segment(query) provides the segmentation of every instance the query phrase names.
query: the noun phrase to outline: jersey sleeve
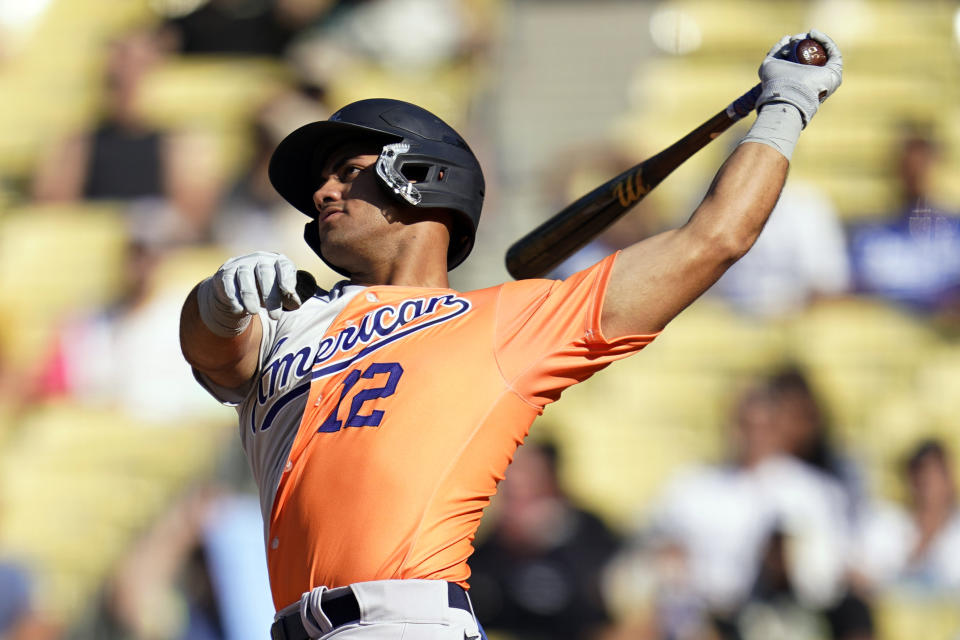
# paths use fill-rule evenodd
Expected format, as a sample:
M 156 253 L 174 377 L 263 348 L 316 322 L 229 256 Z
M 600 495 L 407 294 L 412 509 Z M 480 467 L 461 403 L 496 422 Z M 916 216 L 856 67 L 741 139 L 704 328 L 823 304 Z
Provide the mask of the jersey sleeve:
M 619 252 L 564 280 L 524 280 L 503 284 L 498 302 L 495 350 L 502 375 L 513 390 L 529 403 L 541 408 L 558 398 L 563 389 L 583 380 L 613 362 L 638 351 L 651 342 L 658 334 L 630 335 L 607 340 L 601 331 L 600 322 L 604 298 L 612 269 Z
M 207 376 L 193 367 L 193 374 L 198 383 L 219 402 L 227 406 L 236 407 L 242 404 L 254 387 L 254 381 L 258 379 L 264 362 L 277 341 L 280 331 L 280 321 L 270 319 L 265 310 L 261 310 L 258 314 L 263 328 L 259 350 L 257 369 L 251 377 L 243 386 L 236 388 L 225 387 L 214 382 Z

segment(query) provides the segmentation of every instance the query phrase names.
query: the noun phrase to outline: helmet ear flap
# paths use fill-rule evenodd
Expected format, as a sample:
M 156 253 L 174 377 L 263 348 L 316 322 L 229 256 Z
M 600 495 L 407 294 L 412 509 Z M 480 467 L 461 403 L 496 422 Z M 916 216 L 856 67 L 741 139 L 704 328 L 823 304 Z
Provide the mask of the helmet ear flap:
M 341 275 L 350 278 L 350 273 L 345 270 L 334 265 L 325 259 L 321 252 L 321 245 L 319 237 L 319 219 L 315 217 L 305 225 L 303 237 L 308 246 L 317 254 L 326 265 Z
M 314 218 L 305 225 L 303 237 L 305 241 L 308 245 L 317 255 L 322 257 L 320 253 L 319 230 L 319 222 L 318 218 Z

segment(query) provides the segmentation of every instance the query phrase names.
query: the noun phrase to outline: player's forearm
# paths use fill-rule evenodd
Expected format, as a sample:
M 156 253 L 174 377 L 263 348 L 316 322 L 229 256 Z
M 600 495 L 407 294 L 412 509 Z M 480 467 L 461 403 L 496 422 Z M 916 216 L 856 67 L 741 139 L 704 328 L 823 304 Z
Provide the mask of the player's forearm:
M 197 298 L 197 287 L 188 296 L 182 309 L 180 325 L 180 338 L 183 355 L 192 366 L 208 376 L 216 383 L 229 388 L 241 387 L 254 374 L 257 365 L 262 328 L 259 317 L 255 316 L 243 332 L 234 337 L 222 337 L 211 332 L 203 322 L 200 316 Z
M 785 157 L 767 145 L 747 143 L 737 148 L 718 173 L 706 196 L 689 221 L 681 228 L 662 233 L 625 249 L 615 263 L 605 297 L 601 329 L 608 339 L 631 334 L 646 334 L 661 330 L 678 314 L 718 280 L 729 267 L 747 251 L 756 239 L 776 202 L 785 178 L 788 164 Z
M 757 239 L 778 199 L 786 177 L 789 163 L 785 157 L 773 148 L 764 144 L 746 142 L 737 147 L 718 172 L 706 195 L 683 230 L 704 242 L 712 245 L 720 267 L 726 268 L 746 253 Z
M 750 249 L 762 230 L 782 190 L 792 153 L 803 127 L 803 117 L 800 110 L 792 104 L 775 102 L 764 105 L 748 134 L 719 170 L 705 197 L 686 226 L 691 233 L 717 245 L 724 263 L 717 277 Z

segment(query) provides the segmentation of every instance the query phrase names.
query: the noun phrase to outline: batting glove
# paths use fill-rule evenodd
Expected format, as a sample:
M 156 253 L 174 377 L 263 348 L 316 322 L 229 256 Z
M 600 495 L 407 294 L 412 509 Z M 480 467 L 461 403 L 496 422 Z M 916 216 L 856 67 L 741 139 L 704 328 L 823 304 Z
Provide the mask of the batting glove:
M 758 107 L 765 104 L 778 102 L 791 104 L 799 110 L 805 127 L 813 117 L 821 103 L 838 88 L 842 80 L 842 56 L 838 47 L 827 35 L 812 29 L 809 33 L 786 36 L 773 46 L 760 66 L 759 71 L 762 88 L 761 94 L 757 102 Z M 787 44 L 810 37 L 823 45 L 828 58 L 825 66 L 804 65 L 779 58 L 777 55 Z
M 224 263 L 213 276 L 202 281 L 198 288 L 198 303 L 201 320 L 214 334 L 224 337 L 234 337 L 241 334 L 247 327 L 252 316 L 264 308 L 271 319 L 278 320 L 284 308 L 291 309 L 299 308 L 302 302 L 296 291 L 296 268 L 292 261 L 282 254 L 270 252 L 256 252 L 233 258 Z

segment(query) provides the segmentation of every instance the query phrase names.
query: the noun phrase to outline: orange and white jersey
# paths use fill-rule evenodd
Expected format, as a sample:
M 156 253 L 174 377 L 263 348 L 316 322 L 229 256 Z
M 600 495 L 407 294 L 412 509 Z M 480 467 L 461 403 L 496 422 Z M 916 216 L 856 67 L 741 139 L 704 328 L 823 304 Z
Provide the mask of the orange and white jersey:
M 335 587 L 362 581 L 389 579 L 441 579 L 466 585 L 472 542 L 482 513 L 534 418 L 567 387 L 651 342 L 653 334 L 606 340 L 599 329 L 603 299 L 614 255 L 564 281 L 523 280 L 473 292 L 389 286 L 344 286 L 273 322 L 261 313 L 265 328 L 260 369 L 245 397 L 206 385 L 222 400 L 239 403 L 242 439 L 261 492 L 267 532 L 267 556 L 275 605 L 281 609 L 315 586 Z

